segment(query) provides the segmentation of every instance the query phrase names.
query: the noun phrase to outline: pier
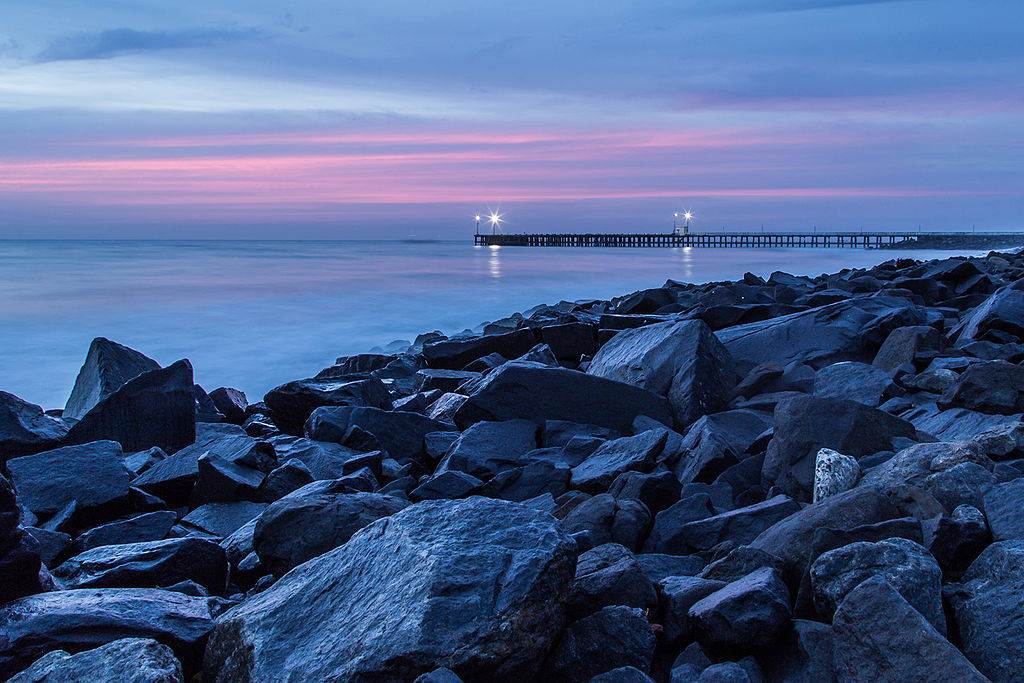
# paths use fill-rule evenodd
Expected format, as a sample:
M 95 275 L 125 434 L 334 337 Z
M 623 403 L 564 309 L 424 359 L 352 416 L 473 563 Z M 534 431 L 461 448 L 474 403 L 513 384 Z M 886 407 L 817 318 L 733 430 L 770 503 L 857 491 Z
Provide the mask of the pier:
M 735 232 L 678 234 L 674 233 L 561 233 L 475 234 L 475 245 L 484 246 L 648 248 L 659 247 L 724 248 L 859 248 L 882 249 L 991 249 L 1024 246 L 1024 233 L 924 232 L 817 232 L 809 233 Z

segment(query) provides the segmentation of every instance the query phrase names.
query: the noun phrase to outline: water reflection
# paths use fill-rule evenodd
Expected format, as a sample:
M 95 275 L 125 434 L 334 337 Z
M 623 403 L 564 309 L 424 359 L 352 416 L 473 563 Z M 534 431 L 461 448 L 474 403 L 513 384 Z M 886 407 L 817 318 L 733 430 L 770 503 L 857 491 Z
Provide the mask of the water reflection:
M 489 269 L 489 273 L 492 279 L 497 280 L 501 280 L 501 261 L 500 246 L 490 246 Z

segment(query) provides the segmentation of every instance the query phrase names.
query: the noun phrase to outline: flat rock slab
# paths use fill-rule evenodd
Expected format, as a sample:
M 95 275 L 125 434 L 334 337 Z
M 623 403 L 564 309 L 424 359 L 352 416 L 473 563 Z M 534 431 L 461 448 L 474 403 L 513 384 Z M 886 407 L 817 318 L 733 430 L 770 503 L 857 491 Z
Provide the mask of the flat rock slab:
M 261 514 L 266 508 L 268 504 L 245 501 L 228 503 L 211 503 L 200 506 L 181 519 L 183 524 L 219 538 L 226 538 L 248 522 Z
M 216 683 L 241 680 L 258 683 L 284 680 L 412 680 L 439 667 L 447 667 L 466 680 L 515 681 L 530 679 L 562 623 L 562 602 L 574 574 L 576 546 L 551 515 L 517 504 L 475 497 L 466 500 L 421 502 L 356 533 L 346 544 L 294 569 L 270 588 L 219 617 L 206 651 L 204 679 Z

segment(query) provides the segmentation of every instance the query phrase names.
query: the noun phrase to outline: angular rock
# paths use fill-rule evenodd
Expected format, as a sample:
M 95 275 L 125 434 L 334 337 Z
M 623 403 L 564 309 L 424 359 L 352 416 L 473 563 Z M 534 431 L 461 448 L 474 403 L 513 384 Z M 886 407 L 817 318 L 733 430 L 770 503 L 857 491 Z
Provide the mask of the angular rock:
M 627 666 L 614 669 L 594 677 L 590 679 L 590 683 L 654 683 L 653 679 L 635 667 Z
M 942 573 L 935 559 L 920 545 L 904 538 L 892 538 L 875 543 L 857 542 L 827 552 L 818 557 L 810 568 L 810 578 L 816 607 L 823 618 L 829 620 L 845 597 L 861 583 L 875 576 L 880 576 L 901 594 L 940 633 L 945 634 L 946 626 L 941 603 L 941 589 Z
M 286 463 L 294 458 L 302 462 L 308 467 L 315 480 L 335 479 L 344 475 L 344 464 L 358 452 L 338 444 L 285 435 L 277 435 L 267 439 L 276 452 L 279 462 Z
M 197 506 L 212 502 L 234 502 L 242 500 L 256 500 L 257 492 L 266 475 L 259 470 L 232 462 L 219 457 L 203 453 L 197 461 L 197 479 L 191 495 L 191 505 Z
M 464 368 L 470 362 L 492 353 L 497 353 L 507 358 L 516 358 L 528 352 L 537 342 L 531 329 L 520 329 L 503 334 L 495 334 L 465 339 L 450 339 L 428 343 L 423 346 L 423 355 L 430 367 L 457 370 Z
M 966 504 L 953 509 L 952 515 L 939 517 L 927 543 L 928 550 L 936 559 L 943 571 L 945 577 L 956 579 L 960 577 L 978 555 L 992 540 L 983 512 Z
M 452 445 L 438 467 L 438 471 L 458 471 L 477 477 L 490 477 L 505 469 L 525 464 L 522 456 L 537 447 L 537 424 L 524 420 L 509 420 L 498 422 L 479 422 L 471 426 L 460 435 Z
M 44 517 L 52 515 L 74 500 L 80 514 L 112 510 L 127 506 L 129 474 L 123 463 L 121 446 L 113 441 L 98 441 L 92 443 L 66 447 L 9 460 L 7 467 L 21 503 L 36 515 Z
M 217 538 L 226 538 L 248 522 L 262 513 L 266 508 L 268 504 L 245 501 L 226 503 L 208 503 L 197 508 L 181 519 L 181 523 L 187 528 L 194 529 Z
M 702 569 L 697 576 L 701 578 L 729 583 L 737 580 L 761 568 L 774 568 L 781 571 L 783 567 L 780 559 L 762 550 L 745 545 L 741 545 L 728 552 L 725 556 L 715 560 Z
M 557 325 L 548 325 L 540 328 L 541 338 L 551 349 L 557 359 L 574 362 L 578 362 L 583 355 L 592 355 L 596 348 L 595 326 L 591 324 L 575 322 Z
M 651 524 L 651 515 L 642 503 L 632 500 L 617 500 L 607 493 L 591 497 L 578 505 L 563 519 L 563 526 L 570 533 L 576 536 L 581 551 L 610 542 L 617 543 L 635 551 L 646 536 Z
M 1024 409 L 1024 367 L 1001 360 L 973 363 L 945 390 L 938 402 L 939 407 L 945 409 L 960 407 L 979 412 L 1007 415 L 1020 414 Z
M 956 337 L 958 345 L 995 336 L 997 341 L 1003 341 L 997 336 L 1001 333 L 1009 334 L 1019 338 L 1024 334 L 1024 284 L 1019 280 L 1011 285 L 1003 287 L 966 315 L 963 322 L 953 331 L 952 336 Z
M 688 320 L 683 322 L 654 324 L 618 333 L 596 353 L 586 373 L 638 386 L 656 394 L 667 396 L 677 425 L 688 425 L 702 415 L 722 411 L 737 379 L 732 357 L 708 326 L 700 320 Z
M 182 667 L 170 648 L 149 638 L 124 638 L 72 656 L 61 650 L 54 650 L 38 660 L 26 670 L 10 679 L 7 683 L 69 683 L 75 681 L 105 681 L 125 683 L 183 683 Z
M 535 460 L 523 466 L 504 470 L 496 475 L 479 490 L 481 495 L 512 501 L 521 502 L 546 494 L 556 497 L 566 493 L 571 472 L 567 466 L 542 460 Z
M 301 435 L 304 424 L 314 410 L 323 406 L 344 406 L 367 407 L 390 410 L 392 406 L 390 395 L 384 384 L 376 376 L 364 379 L 339 380 L 325 379 L 308 379 L 292 381 L 276 387 L 265 395 L 264 401 L 273 414 L 274 421 L 283 432 L 294 435 Z
M 289 675 L 297 680 L 409 680 L 443 665 L 467 680 L 515 681 L 529 679 L 562 625 L 562 597 L 567 593 L 575 565 L 575 545 L 551 516 L 521 505 L 481 498 L 420 503 L 358 532 L 347 544 L 300 566 L 269 588 L 219 618 L 206 650 L 203 681 L 277 681 Z
M 163 510 L 143 514 L 97 526 L 83 533 L 75 539 L 72 549 L 77 554 L 101 546 L 163 540 L 177 520 L 177 514 L 172 511 Z
M 984 493 L 984 507 L 993 538 L 997 541 L 1010 540 L 1024 540 L 1024 478 L 1018 478 L 1013 480 L 991 486 Z
M 76 555 L 54 569 L 52 574 L 68 588 L 102 588 L 123 587 L 148 588 L 165 587 L 190 579 L 215 594 L 223 593 L 227 577 L 227 562 L 224 550 L 217 544 L 204 539 L 186 537 L 140 543 L 100 546 Z
M 415 385 L 416 391 L 424 391 L 439 390 L 443 392 L 456 392 L 465 381 L 480 379 L 480 372 L 470 372 L 459 370 L 449 370 L 433 368 L 418 370 L 415 376 Z
M 114 392 L 101 400 L 86 413 L 69 430 L 65 440 L 69 444 L 78 444 L 107 439 L 119 442 L 125 451 L 138 451 L 157 446 L 171 454 L 195 441 L 195 401 L 193 393 L 192 367 L 188 360 L 181 360 L 163 369 L 150 370 L 128 381 Z
M 671 465 L 680 482 L 684 483 L 697 482 L 711 483 L 726 469 L 736 464 L 760 437 L 773 426 L 770 416 L 757 410 L 740 409 L 727 411 L 703 417 L 692 424 L 685 434 L 679 447 L 681 455 L 677 461 Z
M 938 442 L 913 445 L 900 451 L 895 455 L 874 468 L 863 477 L 862 483 L 886 492 L 894 491 L 902 486 L 921 486 L 934 473 L 945 471 L 960 464 L 972 463 L 992 466 L 991 462 L 982 454 L 977 446 L 968 442 Z
M 297 458 L 292 458 L 271 472 L 264 478 L 257 491 L 256 498 L 263 502 L 273 502 L 315 480 L 315 478 L 307 465 L 301 460 Z
M 981 683 L 987 679 L 883 578 L 876 577 L 863 582 L 847 595 L 836 612 L 833 622 L 834 664 L 836 678 L 839 683 L 870 681 L 930 682 L 943 680 Z
M 0 606 L 0 676 L 8 676 L 25 668 L 45 654 L 58 649 L 77 651 L 103 645 L 127 637 L 151 638 L 171 647 L 183 662 L 194 661 L 213 624 L 212 608 L 217 604 L 209 598 L 194 597 L 159 589 L 109 588 L 105 589 L 81 589 L 44 593 L 23 598 Z
M 144 354 L 102 337 L 97 337 L 91 343 L 85 361 L 78 375 L 74 386 L 63 412 L 62 417 L 78 420 L 103 399 L 112 394 L 130 380 L 144 373 L 159 369 L 159 364 Z
M 246 411 L 249 405 L 244 392 L 231 388 L 221 387 L 210 392 L 209 396 L 220 413 L 222 413 L 227 421 L 236 424 L 241 424 L 245 419 L 246 415 Z
M 39 543 L 21 526 L 22 512 L 17 503 L 14 491 L 9 482 L 0 473 L 0 604 L 42 590 L 40 582 L 41 554 Z
M 851 361 L 844 361 L 821 368 L 815 375 L 814 394 L 818 396 L 848 399 L 873 407 L 877 407 L 888 398 L 903 393 L 894 383 L 889 373 L 867 364 Z
M 769 651 L 759 658 L 766 680 L 781 683 L 810 683 L 834 681 L 832 630 L 828 625 L 801 619 L 794 619 L 792 631 L 787 634 Z
M 455 470 L 442 472 L 431 477 L 409 493 L 409 498 L 414 501 L 452 499 L 465 497 L 480 488 L 483 482 L 475 477 L 466 473 Z
M 314 440 L 341 443 L 349 429 L 355 426 L 373 435 L 389 456 L 401 463 L 422 459 L 425 455 L 424 438 L 426 434 L 453 429 L 449 423 L 440 422 L 416 413 L 400 411 L 389 411 L 365 407 L 326 407 L 316 409 L 311 415 L 305 426 L 307 437 Z
M 576 620 L 593 613 L 606 606 L 619 605 L 642 608 L 650 608 L 657 605 L 658 597 L 653 585 L 644 573 L 634 554 L 623 546 L 613 543 L 607 543 L 588 550 L 579 556 L 574 580 L 566 604 L 569 620 Z
M 0 462 L 19 456 L 32 454 L 54 448 L 66 436 L 68 427 L 60 420 L 45 414 L 40 406 L 29 403 L 12 394 L 0 390 Z
M 522 362 L 510 362 L 491 372 L 454 414 L 455 423 L 463 428 L 482 420 L 526 419 L 541 425 L 548 420 L 563 420 L 606 427 L 627 433 L 637 415 L 646 415 L 667 426 L 671 420 L 668 404 L 664 398 L 635 386 L 565 369 Z
M 407 506 L 408 502 L 395 497 L 371 493 L 333 493 L 317 490 L 322 482 L 317 482 L 294 492 L 270 505 L 260 516 L 255 528 L 253 540 L 254 548 L 262 564 L 278 578 L 300 564 L 325 553 L 347 542 L 355 532 L 381 518 L 393 515 Z
M 629 498 L 638 500 L 646 505 L 649 511 L 655 514 L 669 507 L 680 499 L 681 486 L 675 475 L 670 470 L 653 472 L 649 474 L 632 471 L 623 472 L 614 479 L 608 491 L 615 498 Z
M 715 515 L 715 510 L 708 495 L 703 493 L 683 497 L 676 503 L 655 516 L 650 534 L 643 546 L 645 553 L 663 553 L 679 555 L 686 554 L 687 543 L 682 529 L 689 523 Z
M 733 582 L 697 602 L 690 608 L 689 617 L 693 622 L 698 641 L 708 647 L 753 648 L 770 645 L 778 639 L 791 619 L 789 593 L 777 570 L 765 568 L 758 570 L 739 580 Z
M 683 554 L 689 554 L 709 550 L 726 540 L 739 545 L 750 543 L 762 532 L 777 522 L 786 518 L 800 510 L 800 505 L 787 496 L 779 495 L 765 501 L 684 524 L 679 530 L 678 539 L 682 541 L 682 545 L 675 548 Z
M 929 362 L 940 353 L 945 351 L 949 345 L 948 341 L 937 329 L 927 326 L 908 326 L 894 329 L 879 349 L 872 362 L 873 366 L 888 373 L 905 364 L 916 364 L 919 369 L 921 364 Z
M 856 459 L 827 448 L 823 448 L 818 451 L 815 461 L 813 492 L 813 502 L 817 502 L 825 498 L 850 489 L 856 485 L 861 475 L 861 471 Z
M 649 671 L 653 658 L 656 639 L 641 609 L 611 605 L 570 625 L 552 651 L 543 679 L 556 682 L 586 683 L 595 676 L 625 666 L 631 666 L 642 671 Z
M 571 485 L 582 490 L 594 493 L 607 491 L 615 477 L 624 472 L 631 471 L 647 472 L 652 469 L 666 442 L 668 431 L 664 429 L 653 429 L 631 437 L 625 437 L 605 442 L 584 461 L 572 469 Z
M 659 582 L 658 589 L 661 600 L 660 616 L 667 642 L 678 643 L 693 638 L 693 625 L 689 617 L 689 611 L 692 606 L 701 600 L 726 586 L 725 582 L 689 576 L 670 576 Z

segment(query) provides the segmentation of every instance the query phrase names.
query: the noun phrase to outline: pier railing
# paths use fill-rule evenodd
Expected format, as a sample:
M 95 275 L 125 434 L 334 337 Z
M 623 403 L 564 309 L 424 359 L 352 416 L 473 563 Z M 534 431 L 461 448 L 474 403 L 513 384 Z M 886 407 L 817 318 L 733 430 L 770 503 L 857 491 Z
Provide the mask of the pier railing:
M 855 248 L 898 249 L 903 248 L 932 249 L 979 249 L 1024 246 L 1024 233 L 908 232 L 826 232 L 804 233 L 762 233 L 723 232 L 719 233 L 553 233 L 475 234 L 475 244 L 483 246 L 572 247 L 671 247 L 730 248 Z

